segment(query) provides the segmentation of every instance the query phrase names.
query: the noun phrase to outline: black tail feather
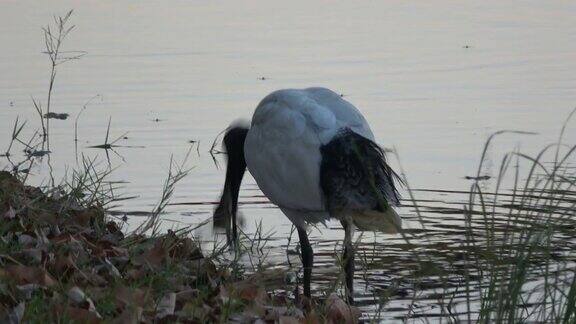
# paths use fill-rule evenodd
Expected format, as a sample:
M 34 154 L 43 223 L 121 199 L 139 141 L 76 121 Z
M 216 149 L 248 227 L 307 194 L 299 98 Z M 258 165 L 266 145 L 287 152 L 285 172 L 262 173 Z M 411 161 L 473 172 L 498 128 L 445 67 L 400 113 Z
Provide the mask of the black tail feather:
M 395 183 L 403 184 L 400 178 L 386 162 L 385 152 L 374 142 L 346 128 L 341 131 L 327 144 L 321 147 L 322 160 L 321 165 L 320 183 L 324 193 L 326 206 L 329 211 L 354 210 L 374 210 L 385 211 L 389 205 L 398 205 L 400 201 L 400 196 Z

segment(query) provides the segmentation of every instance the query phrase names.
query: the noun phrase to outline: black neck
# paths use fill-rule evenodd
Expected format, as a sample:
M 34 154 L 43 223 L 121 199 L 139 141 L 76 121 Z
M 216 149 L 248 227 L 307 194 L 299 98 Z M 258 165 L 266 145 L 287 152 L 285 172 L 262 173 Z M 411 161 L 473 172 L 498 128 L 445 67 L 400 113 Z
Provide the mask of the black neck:
M 236 126 L 229 129 L 226 133 L 223 140 L 225 148 L 227 152 L 227 167 L 225 183 L 218 209 L 223 211 L 234 219 L 237 211 L 238 199 L 239 191 L 243 176 L 246 169 L 246 163 L 244 155 L 244 144 L 248 129 L 240 126 Z

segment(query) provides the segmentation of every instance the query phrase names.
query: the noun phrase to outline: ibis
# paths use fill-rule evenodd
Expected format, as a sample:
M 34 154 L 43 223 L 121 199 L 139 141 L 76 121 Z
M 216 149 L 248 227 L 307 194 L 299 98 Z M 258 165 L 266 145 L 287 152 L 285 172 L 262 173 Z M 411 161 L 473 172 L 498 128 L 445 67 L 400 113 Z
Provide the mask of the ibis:
M 346 294 L 349 301 L 353 302 L 354 248 L 353 236 L 354 230 L 396 233 L 401 230 L 401 219 L 394 209 L 399 203 L 398 184 L 401 180 L 388 164 L 383 150 L 375 141 L 373 133 L 364 117 L 356 107 L 330 89 L 317 88 L 276 90 L 267 96 L 257 105 L 250 124 L 234 123 L 227 129 L 223 141 L 227 154 L 227 167 L 224 188 L 215 215 L 227 215 L 232 225 L 231 236 L 237 238 L 236 218 L 239 191 L 246 168 L 250 172 L 259 187 L 269 200 L 278 207 L 297 228 L 303 267 L 304 295 L 310 298 L 310 284 L 314 257 L 307 230 L 310 224 L 324 223 L 330 219 L 339 220 L 344 230 L 343 261 Z

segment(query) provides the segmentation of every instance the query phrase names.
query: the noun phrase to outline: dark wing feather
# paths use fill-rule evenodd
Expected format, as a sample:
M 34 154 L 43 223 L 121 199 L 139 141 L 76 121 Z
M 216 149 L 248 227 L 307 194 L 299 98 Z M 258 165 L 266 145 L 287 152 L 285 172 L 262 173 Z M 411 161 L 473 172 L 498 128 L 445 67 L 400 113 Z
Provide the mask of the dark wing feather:
M 321 147 L 322 160 L 320 171 L 320 182 L 325 198 L 326 208 L 330 211 L 355 210 L 369 210 L 386 211 L 389 205 L 399 205 L 400 197 L 395 182 L 402 183 L 399 177 L 387 163 L 384 151 L 374 142 L 346 128 L 342 130 L 328 143 Z

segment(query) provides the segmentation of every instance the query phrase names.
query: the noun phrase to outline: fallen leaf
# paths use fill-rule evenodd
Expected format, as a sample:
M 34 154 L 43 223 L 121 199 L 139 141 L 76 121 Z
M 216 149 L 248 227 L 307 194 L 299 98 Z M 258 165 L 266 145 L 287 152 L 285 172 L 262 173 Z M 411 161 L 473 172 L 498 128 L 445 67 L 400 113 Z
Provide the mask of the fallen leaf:
M 87 274 L 80 271 L 74 271 L 71 276 L 69 280 L 70 282 L 74 282 L 83 286 L 85 285 L 89 285 L 97 287 L 101 287 L 108 286 L 108 281 L 101 276 L 95 273 L 91 273 Z
M 300 324 L 300 322 L 297 318 L 289 316 L 281 316 L 279 319 L 278 323 L 281 324 Z
M 64 233 L 59 235 L 58 235 L 51 238 L 50 241 L 53 244 L 57 245 L 67 243 L 77 243 L 78 241 L 72 234 L 68 233 Z
M 277 288 L 280 289 L 285 287 L 286 283 L 295 283 L 295 279 L 296 277 L 293 272 L 289 272 L 284 269 L 272 268 L 274 269 L 268 269 L 256 272 L 248 277 L 247 280 L 251 281 L 256 282 L 270 290 Z
M 257 284 L 253 282 L 244 280 L 240 282 L 234 283 L 233 287 L 234 289 L 234 293 L 237 297 L 246 301 L 253 301 L 262 304 L 266 304 L 269 298 L 265 290 Z
M 56 270 L 59 274 L 63 275 L 67 273 L 67 272 L 76 268 L 76 266 L 73 258 L 72 255 L 68 254 L 62 255 L 63 254 L 58 254 L 55 259 L 54 264 L 54 270 Z
M 217 271 L 215 264 L 209 259 L 205 258 L 199 258 L 201 259 L 192 260 L 186 263 L 186 267 L 190 273 L 192 275 L 198 278 L 205 279 L 214 277 Z
M 65 225 L 74 225 L 79 226 L 84 228 L 89 227 L 93 222 L 95 220 L 103 217 L 102 210 L 95 207 L 89 208 L 76 211 L 72 210 L 70 214 L 72 216 L 65 218 Z
M 187 302 L 195 300 L 199 295 L 199 290 L 197 289 L 187 289 L 176 293 L 176 301 L 179 303 L 183 304 Z
M 361 314 L 358 308 L 349 305 L 345 302 L 336 294 L 332 292 L 326 301 L 326 315 L 327 323 L 358 323 Z
M 146 275 L 146 271 L 142 269 L 136 269 L 132 268 L 127 271 L 126 274 L 125 278 L 128 280 L 133 280 L 133 281 L 141 279 Z
M 168 251 L 162 245 L 159 241 L 155 246 L 150 249 L 139 256 L 135 258 L 133 262 L 137 265 L 148 265 L 153 269 L 157 269 L 161 267 L 163 263 L 168 257 Z
M 56 282 L 50 275 L 47 271 L 41 268 L 35 267 L 31 267 L 20 265 L 11 265 L 6 268 L 7 273 L 15 280 L 17 284 L 21 285 L 26 284 L 37 284 L 48 287 L 52 286 L 56 284 Z
M 172 234 L 175 240 L 179 242 L 173 246 L 169 252 L 171 257 L 175 259 L 191 260 L 203 258 L 203 255 L 201 251 L 199 246 L 191 239 L 187 237 L 183 238 L 179 238 L 174 234 Z
M 56 305 L 54 308 L 55 313 L 62 317 L 62 314 L 68 318 L 66 319 L 72 320 L 72 322 L 84 323 L 89 324 L 97 324 L 102 323 L 102 319 L 98 317 L 98 315 L 86 309 L 81 308 L 77 307 L 68 306 L 64 307 L 61 305 Z
M 310 311 L 312 312 L 307 313 L 305 318 L 302 321 L 303 324 L 318 324 L 322 323 L 319 316 L 318 315 L 315 311 Z
M 142 315 L 143 311 L 142 307 L 136 306 L 135 307 L 129 306 L 131 307 L 126 307 L 122 313 L 116 318 L 111 322 L 114 324 L 133 324 L 140 323 L 142 320 Z
M 145 305 L 147 293 L 143 290 L 139 288 L 130 288 L 122 286 L 116 290 L 115 294 L 117 302 L 119 303 L 118 308 L 124 309 L 126 307 L 130 305 L 134 305 L 144 307 Z

